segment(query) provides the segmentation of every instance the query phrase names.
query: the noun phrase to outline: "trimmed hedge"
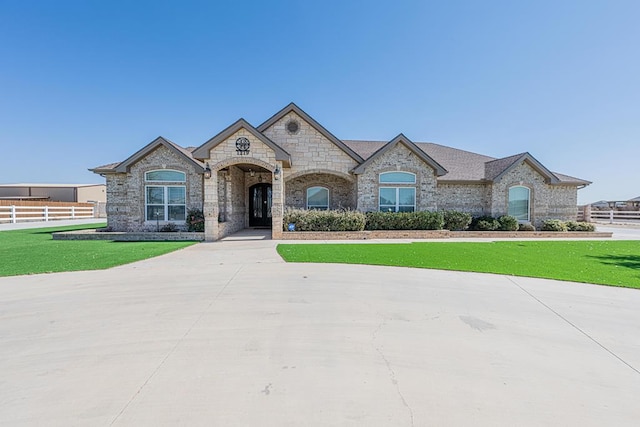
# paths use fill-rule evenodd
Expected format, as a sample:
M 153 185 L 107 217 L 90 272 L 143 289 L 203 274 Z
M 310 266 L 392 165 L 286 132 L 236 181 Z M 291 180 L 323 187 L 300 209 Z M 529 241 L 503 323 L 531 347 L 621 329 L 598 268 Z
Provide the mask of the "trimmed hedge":
M 444 219 L 444 223 L 443 228 L 447 230 L 454 231 L 459 231 L 466 230 L 472 222 L 472 215 L 468 213 L 464 212 L 452 211 L 444 211 L 443 214 Z
M 566 224 L 569 231 L 575 231 L 594 232 L 595 230 L 595 226 L 594 224 L 585 222 L 567 221 Z
M 565 222 L 561 220 L 555 219 L 544 220 L 541 229 L 543 231 L 561 232 L 565 232 L 569 230 Z
M 318 210 L 286 209 L 283 220 L 283 229 L 287 232 L 289 224 L 295 224 L 295 231 L 351 231 L 374 230 L 464 230 L 468 228 L 477 231 L 536 231 L 532 224 L 518 224 L 516 218 L 506 215 L 496 218 L 485 216 L 472 218 L 470 214 L 456 211 L 434 212 L 426 211 L 397 213 L 393 212 L 370 212 L 365 214 L 358 211 Z M 541 230 L 562 232 L 571 231 L 581 231 L 590 232 L 595 231 L 595 226 L 590 223 L 552 219 L 543 221 Z M 196 220 L 197 225 L 202 224 Z
M 542 231 L 554 231 L 563 232 L 570 231 L 587 232 L 591 232 L 595 231 L 595 225 L 587 222 L 565 221 L 554 219 L 549 220 L 545 220 L 542 225 Z
M 500 225 L 499 228 L 500 231 L 517 231 L 519 228 L 518 220 L 515 217 L 507 215 L 505 215 L 498 218 L 498 221 Z
M 490 216 L 479 216 L 481 217 L 476 217 L 472 220 L 470 228 L 475 231 L 494 231 L 500 229 L 500 224 L 497 219 Z
M 443 229 L 444 223 L 444 215 L 440 212 L 418 211 L 420 212 L 370 212 L 366 214 L 366 221 L 365 230 L 439 230 Z
M 364 231 L 366 218 L 364 214 L 358 211 L 316 210 L 288 209 L 285 213 L 283 219 L 283 230 L 287 232 L 289 223 L 295 224 L 295 231 Z
M 523 223 L 518 225 L 518 231 L 536 231 L 535 227 L 531 224 L 529 223 Z
M 489 216 L 482 216 L 473 218 L 471 225 L 471 229 L 477 231 L 518 231 L 520 228 L 517 220 L 514 216 L 504 215 L 497 218 Z

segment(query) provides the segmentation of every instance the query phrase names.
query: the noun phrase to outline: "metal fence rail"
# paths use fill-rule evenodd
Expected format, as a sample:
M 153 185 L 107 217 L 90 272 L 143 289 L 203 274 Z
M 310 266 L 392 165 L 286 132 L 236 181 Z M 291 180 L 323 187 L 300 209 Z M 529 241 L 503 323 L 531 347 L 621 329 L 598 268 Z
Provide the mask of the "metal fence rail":
M 34 221 L 45 221 L 90 218 L 94 218 L 94 207 L 88 206 L 84 207 L 80 206 L 12 206 L 0 206 L 0 223 L 12 223 Z

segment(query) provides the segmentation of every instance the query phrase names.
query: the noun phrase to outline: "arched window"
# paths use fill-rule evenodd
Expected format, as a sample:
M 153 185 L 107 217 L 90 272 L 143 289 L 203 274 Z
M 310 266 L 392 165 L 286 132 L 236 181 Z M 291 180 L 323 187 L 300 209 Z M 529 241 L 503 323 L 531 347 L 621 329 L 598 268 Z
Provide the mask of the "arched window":
M 145 173 L 145 180 L 155 182 L 186 182 L 186 173 L 178 171 L 175 170 L 163 169 L 161 170 L 157 170 L 149 171 Z
M 508 215 L 515 217 L 520 222 L 530 222 L 530 189 L 523 186 L 514 186 L 509 188 L 508 198 Z
M 149 171 L 145 173 L 145 181 L 153 184 L 145 185 L 145 217 L 147 221 L 186 221 L 186 185 L 162 185 L 172 183 L 186 183 L 186 173 L 167 169 Z
M 307 209 L 324 210 L 329 210 L 329 191 L 326 187 L 315 186 L 307 189 Z
M 412 173 L 406 172 L 394 171 L 392 172 L 384 172 L 379 175 L 379 182 L 387 184 L 416 184 L 416 175 Z

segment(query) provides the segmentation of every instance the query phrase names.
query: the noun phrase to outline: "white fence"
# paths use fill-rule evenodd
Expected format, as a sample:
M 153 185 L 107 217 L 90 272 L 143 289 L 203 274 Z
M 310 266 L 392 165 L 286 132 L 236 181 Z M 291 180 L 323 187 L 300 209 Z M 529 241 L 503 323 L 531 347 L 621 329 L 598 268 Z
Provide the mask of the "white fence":
M 0 206 L 0 223 L 11 223 L 35 221 L 67 220 L 71 219 L 94 218 L 94 207 L 88 206 L 12 206 Z
M 632 223 L 640 223 L 640 211 L 627 211 L 611 210 L 607 211 L 591 210 L 589 219 L 585 218 L 584 211 L 581 209 L 578 210 L 578 220 L 585 220 L 595 222 L 623 223 L 625 222 Z

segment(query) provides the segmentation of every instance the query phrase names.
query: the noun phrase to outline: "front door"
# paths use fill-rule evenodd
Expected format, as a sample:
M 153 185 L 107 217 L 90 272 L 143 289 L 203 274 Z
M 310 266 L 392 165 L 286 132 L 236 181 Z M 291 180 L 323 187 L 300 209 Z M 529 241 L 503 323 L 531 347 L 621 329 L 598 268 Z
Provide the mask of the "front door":
M 250 209 L 249 214 L 249 225 L 253 227 L 271 227 L 272 221 L 272 188 L 271 184 L 266 184 L 257 184 L 249 188 Z

